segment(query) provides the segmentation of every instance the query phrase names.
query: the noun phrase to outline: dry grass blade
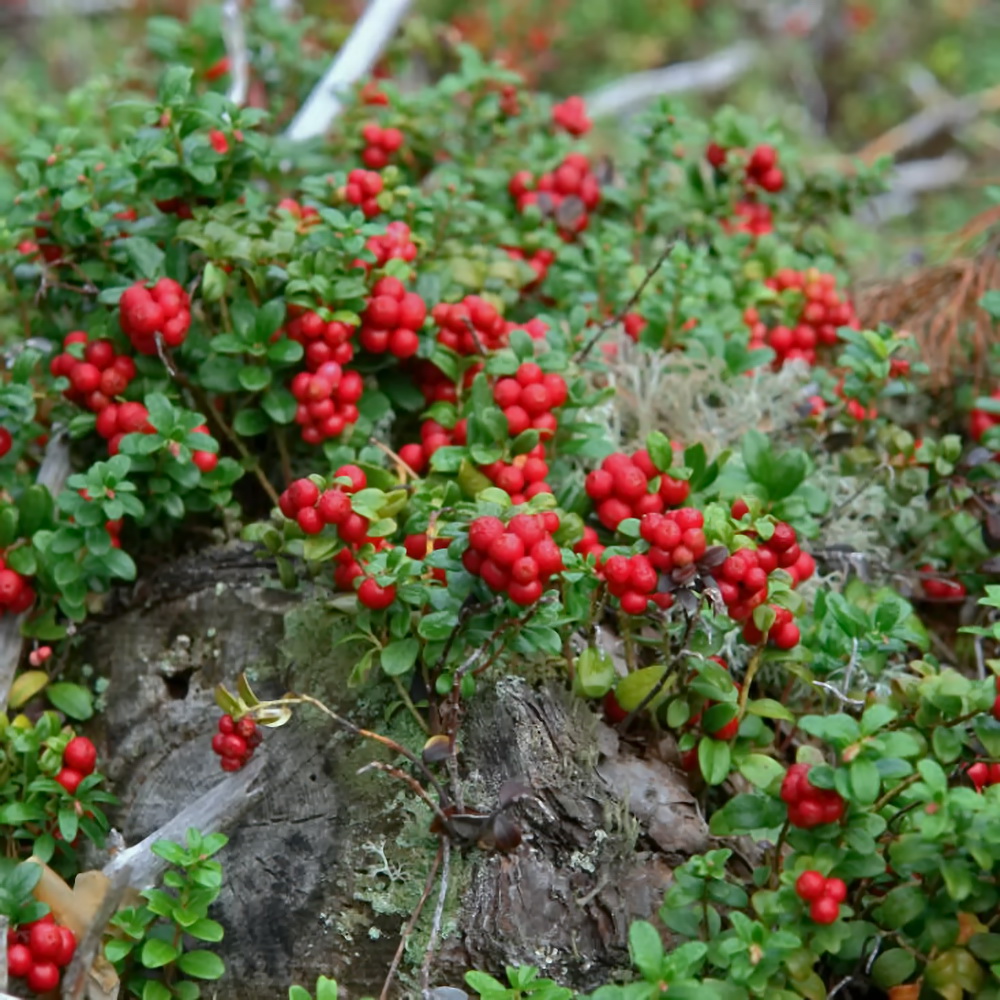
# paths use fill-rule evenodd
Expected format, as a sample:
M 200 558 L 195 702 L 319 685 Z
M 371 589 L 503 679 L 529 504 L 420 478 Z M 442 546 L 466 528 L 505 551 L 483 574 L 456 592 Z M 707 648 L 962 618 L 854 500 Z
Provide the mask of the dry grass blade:
M 894 281 L 880 282 L 861 289 L 855 299 L 862 324 L 870 328 L 882 323 L 909 331 L 916 339 L 922 358 L 930 368 L 929 384 L 932 389 L 950 388 L 958 378 L 970 377 L 981 387 L 987 378 L 989 353 L 1000 337 L 989 315 L 978 304 L 986 293 L 1000 288 L 1000 233 L 992 232 L 1000 221 L 1000 209 L 991 209 L 969 223 L 954 236 L 952 243 L 956 250 L 965 253 L 946 263 L 927 267 Z M 980 238 L 989 233 L 985 245 L 977 252 L 968 252 L 969 243 Z

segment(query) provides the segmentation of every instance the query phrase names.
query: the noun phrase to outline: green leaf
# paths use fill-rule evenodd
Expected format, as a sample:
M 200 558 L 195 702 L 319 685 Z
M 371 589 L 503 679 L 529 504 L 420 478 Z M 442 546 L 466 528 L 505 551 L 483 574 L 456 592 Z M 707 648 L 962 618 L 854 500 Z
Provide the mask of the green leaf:
M 234 430 L 242 436 L 255 436 L 266 432 L 271 425 L 266 414 L 261 409 L 251 408 L 242 409 L 237 413 L 233 423 Z
M 132 558 L 121 549 L 111 548 L 100 558 L 102 563 L 111 577 L 127 581 L 135 580 L 137 572 L 136 566 Z
M 786 815 L 785 806 L 778 798 L 750 793 L 735 795 L 723 808 L 712 814 L 711 829 L 713 834 L 723 836 L 735 833 L 748 833 L 752 831 L 771 829 L 781 825 Z
M 317 981 L 316 1000 L 338 1000 L 338 985 L 335 979 L 320 975 Z
M 264 394 L 261 400 L 261 407 L 271 420 L 278 424 L 288 424 L 293 421 L 297 407 L 297 403 L 291 392 L 283 387 L 274 386 Z
M 32 484 L 25 489 L 17 503 L 17 510 L 19 518 L 18 527 L 21 536 L 30 538 L 41 528 L 50 526 L 54 510 L 54 500 L 48 489 L 44 485 Z
M 574 685 L 580 694 L 588 698 L 601 698 L 614 686 L 616 675 L 613 660 L 609 654 L 593 647 L 584 650 L 578 657 L 575 664 Z
M 658 932 L 648 921 L 638 920 L 631 924 L 628 935 L 629 951 L 632 962 L 647 981 L 656 981 L 660 978 L 664 955 L 662 941 Z
M 639 669 L 630 673 L 625 677 L 618 681 L 615 687 L 615 697 L 621 707 L 627 712 L 637 709 L 662 680 L 666 667 L 659 665 Z M 666 695 L 662 688 L 646 706 L 651 709 L 655 708 Z
M 710 786 L 721 784 L 728 777 L 731 766 L 731 750 L 729 742 L 703 737 L 698 745 L 698 758 L 700 769 L 706 783 Z
M 390 643 L 382 649 L 380 660 L 383 671 L 390 676 L 400 676 L 409 671 L 415 663 L 420 650 L 420 642 L 414 638 L 403 638 Z
M 289 987 L 288 1000 L 312 1000 L 311 994 L 303 987 L 296 985 Z
M 151 280 L 159 277 L 162 273 L 163 264 L 165 257 L 164 251 L 149 239 L 138 235 L 133 235 L 115 241 L 115 247 L 123 250 L 126 256 L 141 278 Z
M 213 943 L 221 941 L 224 935 L 224 930 L 221 924 L 214 920 L 207 918 L 200 918 L 186 928 L 186 933 L 191 936 L 199 940 Z
M 225 971 L 225 966 L 221 958 L 208 950 L 197 950 L 184 953 L 177 961 L 178 968 L 186 975 L 203 980 L 215 980 L 221 978 Z
M 994 933 L 979 933 L 972 936 L 968 942 L 968 949 L 979 958 L 991 964 L 1000 963 L 1000 934 Z
M 160 968 L 175 961 L 180 953 L 180 949 L 160 938 L 150 938 L 144 943 L 140 959 L 145 968 L 153 969 Z
M 883 902 L 875 911 L 881 921 L 890 929 L 898 929 L 922 916 L 927 908 L 927 898 L 922 887 L 911 885 L 904 885 L 890 891 L 886 896 Z
M 739 772 L 756 787 L 765 789 L 785 774 L 785 769 L 778 761 L 764 754 L 753 753 L 748 755 L 739 764 Z
M 853 799 L 861 805 L 868 805 L 874 803 L 878 797 L 881 783 L 881 777 L 875 762 L 865 757 L 859 757 L 849 764 L 848 775 Z
M 653 431 L 646 438 L 646 448 L 655 467 L 661 472 L 665 472 L 670 469 L 674 459 L 673 450 L 669 439 L 661 431 Z
M 174 1000 L 170 990 L 161 982 L 157 980 L 146 980 L 143 987 L 142 1000 Z
M 85 688 L 78 684 L 67 682 L 58 682 L 47 687 L 45 691 L 47 697 L 53 706 L 70 718 L 80 721 L 85 721 L 93 716 L 93 702 L 91 693 Z
M 883 952 L 874 963 L 871 970 L 871 975 L 875 984 L 883 990 L 907 981 L 913 974 L 916 968 L 916 961 L 911 953 L 901 948 L 894 948 Z
M 255 332 L 258 340 L 266 342 L 279 330 L 285 321 L 286 313 L 286 304 L 282 298 L 276 298 L 269 301 L 258 308 L 256 313 Z M 302 345 L 294 341 L 286 341 L 286 343 L 295 344 L 299 349 L 299 357 L 302 357 Z M 276 340 L 276 344 L 281 342 Z
M 751 478 L 762 485 L 766 486 L 770 483 L 773 464 L 770 441 L 768 437 L 756 429 L 752 429 L 745 434 L 741 443 L 741 450 L 744 462 Z
M 175 409 L 167 397 L 161 393 L 148 393 L 145 398 L 145 404 L 149 412 L 149 421 L 152 426 L 163 435 L 168 436 L 173 430 L 176 419 Z
M 480 995 L 498 993 L 502 995 L 506 995 L 507 991 L 503 984 L 491 976 L 485 973 L 477 971 L 470 971 L 465 974 L 465 981 L 468 986 Z
M 794 721 L 794 714 L 779 701 L 772 699 L 766 698 L 762 699 L 755 699 L 747 703 L 746 710 L 748 714 L 786 721 Z
M 238 379 L 241 386 L 248 391 L 253 392 L 263 391 L 270 385 L 272 377 L 270 369 L 262 366 L 247 365 L 239 370 Z

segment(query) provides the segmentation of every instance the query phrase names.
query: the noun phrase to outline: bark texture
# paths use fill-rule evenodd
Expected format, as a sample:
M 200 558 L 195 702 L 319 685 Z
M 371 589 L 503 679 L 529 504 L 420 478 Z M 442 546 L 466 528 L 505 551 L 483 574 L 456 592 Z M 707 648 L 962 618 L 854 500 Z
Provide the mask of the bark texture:
M 673 865 L 709 845 L 706 825 L 680 774 L 659 760 L 640 760 L 579 701 L 554 684 L 535 685 L 509 676 L 483 688 L 471 704 L 459 745 L 466 807 L 490 809 L 504 780 L 520 779 L 533 794 L 513 807 L 526 839 L 512 856 L 455 849 L 433 984 L 459 986 L 468 967 L 501 973 L 505 964 L 531 963 L 566 984 L 589 990 L 625 964 L 627 922 L 656 913 Z M 213 994 L 220 1000 L 283 996 L 293 981 L 311 988 L 320 973 L 338 978 L 348 999 L 378 993 L 405 924 L 421 894 L 437 842 L 427 831 L 431 815 L 404 784 L 378 772 L 356 773 L 370 759 L 390 760 L 380 747 L 347 737 L 316 712 L 304 707 L 287 727 L 267 733 L 258 754 L 264 758 L 257 793 L 228 832 L 231 841 L 221 854 L 226 887 L 216 914 L 227 930 L 220 952 L 230 970 Z M 169 566 L 142 584 L 87 635 L 87 658 L 108 680 L 101 749 L 122 804 L 114 820 L 130 844 L 148 835 L 223 778 L 209 743 L 218 716 L 212 689 L 244 671 L 262 698 L 297 690 L 318 696 L 336 710 L 418 748 L 422 736 L 388 683 L 348 684 L 364 648 L 343 641 L 352 619 L 311 597 L 283 592 L 249 548 L 233 545 Z M 437 895 L 436 887 L 406 952 L 397 993 L 413 996 Z

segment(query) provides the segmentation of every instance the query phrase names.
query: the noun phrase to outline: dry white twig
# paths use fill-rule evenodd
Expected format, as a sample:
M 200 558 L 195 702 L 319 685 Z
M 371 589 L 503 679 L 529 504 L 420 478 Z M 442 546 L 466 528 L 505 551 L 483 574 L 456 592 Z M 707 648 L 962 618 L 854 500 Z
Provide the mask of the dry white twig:
M 751 42 L 740 42 L 699 60 L 674 64 L 660 69 L 637 73 L 622 78 L 592 92 L 585 99 L 588 112 L 592 117 L 630 114 L 657 97 L 692 91 L 713 91 L 727 87 L 744 74 L 756 63 L 761 54 L 760 46 Z
M 221 29 L 228 59 L 231 84 L 227 95 L 230 101 L 241 107 L 246 101 L 249 89 L 250 59 L 241 4 L 241 0 L 225 0 L 222 9 L 222 20 Z
M 250 788 L 263 767 L 263 758 L 257 757 L 241 770 L 228 775 L 215 786 L 139 843 L 115 855 L 102 869 L 103 874 L 114 880 L 117 873 L 130 868 L 130 884 L 139 890 L 157 882 L 168 863 L 151 852 L 151 848 L 157 841 L 164 840 L 183 842 L 187 830 L 193 827 L 206 835 L 232 822 L 248 807 L 259 792 Z
M 343 94 L 371 70 L 386 45 L 411 7 L 413 0 L 372 0 L 356 24 L 349 38 L 287 128 L 285 138 L 294 141 L 303 141 L 322 135 L 341 112 Z

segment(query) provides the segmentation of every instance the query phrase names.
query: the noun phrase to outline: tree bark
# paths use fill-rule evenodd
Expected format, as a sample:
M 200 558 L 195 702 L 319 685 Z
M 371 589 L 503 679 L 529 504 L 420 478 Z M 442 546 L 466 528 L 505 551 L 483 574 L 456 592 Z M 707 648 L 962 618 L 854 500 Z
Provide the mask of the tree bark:
M 519 779 L 533 794 L 513 807 L 525 840 L 510 856 L 455 847 L 432 985 L 462 986 L 463 971 L 474 967 L 502 975 L 504 964 L 531 964 L 567 985 L 590 990 L 627 964 L 626 933 L 630 919 L 656 914 L 673 865 L 708 846 L 707 827 L 681 773 L 659 760 L 638 758 L 584 704 L 553 681 L 536 685 L 510 675 L 485 684 L 470 703 L 459 746 L 466 807 L 490 810 L 505 779 Z M 349 679 L 365 647 L 346 642 L 353 619 L 313 596 L 279 590 L 268 567 L 246 546 L 230 546 L 164 567 L 87 632 L 87 659 L 109 681 L 97 739 L 120 806 L 113 818 L 129 845 L 151 833 L 223 778 L 209 744 L 218 716 L 212 690 L 245 672 L 260 697 L 277 697 L 292 689 L 321 698 L 336 711 L 418 749 L 424 737 L 389 684 L 377 678 L 351 687 Z M 265 734 L 258 790 L 229 831 L 230 842 L 221 854 L 225 888 L 215 914 L 227 930 L 219 951 L 229 969 L 212 993 L 218 1000 L 283 995 L 292 982 L 312 988 L 319 973 L 335 977 L 348 999 L 379 993 L 404 925 L 415 908 L 436 850 L 429 811 L 405 784 L 377 771 L 356 774 L 368 761 L 392 759 L 382 747 L 346 735 L 310 708 L 299 708 L 289 726 Z M 394 993 L 418 996 L 417 982 L 438 893 L 436 885 L 408 945 Z

